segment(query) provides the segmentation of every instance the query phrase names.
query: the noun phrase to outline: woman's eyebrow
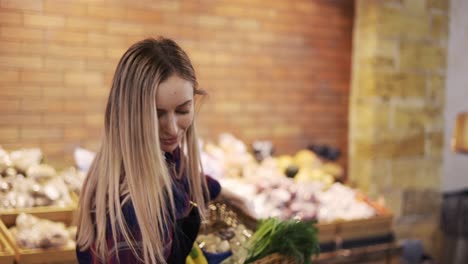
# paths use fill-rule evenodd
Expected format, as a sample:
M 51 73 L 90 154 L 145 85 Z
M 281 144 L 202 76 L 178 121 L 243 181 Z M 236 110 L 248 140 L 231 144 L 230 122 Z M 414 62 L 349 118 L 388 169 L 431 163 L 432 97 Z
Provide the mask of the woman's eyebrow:
M 192 99 L 190 99 L 188 100 L 176 107 L 177 108 L 181 108 L 187 105 L 189 105 L 192 101 Z M 166 112 L 166 110 L 165 109 L 157 108 L 157 111 L 160 112 Z
M 185 106 L 192 102 L 192 99 L 190 99 L 186 101 L 178 106 L 177 108 Z

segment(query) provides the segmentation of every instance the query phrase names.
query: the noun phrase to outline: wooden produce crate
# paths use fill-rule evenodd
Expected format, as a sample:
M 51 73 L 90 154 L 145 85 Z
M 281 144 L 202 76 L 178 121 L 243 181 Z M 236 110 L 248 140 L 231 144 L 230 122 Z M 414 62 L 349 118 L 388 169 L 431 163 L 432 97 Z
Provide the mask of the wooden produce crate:
M 315 226 L 317 227 L 319 234 L 318 233 L 319 243 L 334 243 L 336 239 L 337 233 L 337 223 L 331 222 L 329 223 L 317 223 Z M 240 222 L 248 228 L 252 230 L 256 230 L 258 219 L 256 219 L 252 216 L 245 213 L 242 209 L 238 208 L 234 205 L 233 205 L 228 201 L 221 202 L 227 206 L 227 207 L 235 212 Z
M 78 215 L 78 209 L 79 197 L 75 192 L 71 192 L 70 195 L 74 204 L 74 210 L 72 212 L 72 225 L 77 225 Z
M 57 248 L 39 249 L 35 249 L 21 248 L 16 244 L 16 240 L 8 229 L 16 223 L 14 222 L 6 223 L 0 220 L 0 232 L 12 246 L 15 254 L 16 264 L 29 264 L 70 263 L 77 263 L 76 254 L 74 245 L 69 245 Z M 68 227 L 72 222 L 71 213 L 58 212 L 55 215 L 51 212 L 47 212 L 46 217 L 40 217 L 42 218 L 54 221 L 63 221 Z M 10 220 L 10 216 L 6 218 Z M 59 220 L 55 219 L 62 219 L 65 221 Z
M 68 223 L 68 222 L 73 220 L 77 209 L 78 196 L 72 192 L 70 192 L 71 200 L 72 202 L 68 205 L 64 207 L 54 206 L 42 206 L 26 208 L 18 208 L 10 209 L 0 208 L 0 218 L 6 226 L 14 225 L 17 216 L 21 213 L 25 213 L 33 215 L 37 217 L 47 219 L 52 221 L 56 221 Z
M 295 264 L 295 260 L 293 258 L 289 257 L 283 256 L 277 253 L 273 253 L 261 259 L 252 262 L 252 264 L 268 264 L 272 263 L 279 264 Z
M 317 264 L 399 264 L 401 256 L 402 249 L 400 245 L 393 243 L 388 244 L 372 246 L 350 250 L 341 250 L 328 253 L 323 253 L 318 256 L 312 256 L 312 263 Z M 272 263 L 279 264 L 294 264 L 294 259 L 279 255 L 277 252 L 252 263 L 253 264 L 268 264 Z
M 16 218 L 20 213 L 25 213 L 33 215 L 40 218 L 48 219 L 54 221 L 58 221 L 67 223 L 73 220 L 74 214 L 77 208 L 75 203 L 73 203 L 68 206 L 64 207 L 51 206 L 43 207 L 36 207 L 16 209 L 6 209 L 0 208 L 0 218 L 4 223 L 5 225 L 10 226 L 15 224 Z
M 342 222 L 337 223 L 337 235 L 343 240 L 351 240 L 364 238 L 384 236 L 393 233 L 392 227 L 393 215 L 387 215 L 385 216 L 376 216 L 368 219 L 364 219 L 354 220 Z
M 15 252 L 7 241 L 4 235 L 0 232 L 0 263 L 5 264 L 13 264 L 15 259 Z
M 401 245 L 394 243 L 388 243 L 386 244 L 382 244 L 363 247 L 347 250 L 339 250 L 331 252 L 325 253 L 321 253 L 318 258 L 312 258 L 312 262 L 315 264 L 399 264 L 401 259 L 402 249 Z
M 318 237 L 320 244 L 335 243 L 346 240 L 352 240 L 383 236 L 393 234 L 393 214 L 386 208 L 372 201 L 366 196 L 361 193 L 357 192 L 358 199 L 367 203 L 376 210 L 377 214 L 373 217 L 368 219 L 346 220 L 338 220 L 331 222 L 320 222 L 316 224 L 316 226 L 319 232 Z M 229 201 L 222 201 L 236 213 L 240 221 L 254 231 L 258 220 L 247 214 L 240 209 L 229 203 Z
M 338 228 L 337 223 L 333 222 L 329 222 L 331 223 L 317 223 L 316 226 L 318 230 L 318 239 L 320 244 L 329 243 L 334 243 L 336 239 L 337 235 Z
M 386 208 L 376 203 L 371 201 L 365 196 L 361 194 L 358 194 L 359 198 L 370 205 L 376 210 L 377 214 L 376 216 L 366 219 L 360 219 L 347 221 L 343 221 L 337 222 L 337 235 L 340 240 L 353 240 L 366 238 L 383 236 L 388 235 L 393 233 L 393 214 Z

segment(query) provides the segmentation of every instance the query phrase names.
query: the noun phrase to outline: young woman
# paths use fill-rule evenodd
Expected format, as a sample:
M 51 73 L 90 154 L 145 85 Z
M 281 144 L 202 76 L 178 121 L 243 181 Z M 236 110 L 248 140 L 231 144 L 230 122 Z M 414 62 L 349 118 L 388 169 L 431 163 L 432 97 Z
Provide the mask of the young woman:
M 205 95 L 199 88 L 193 67 L 186 53 L 173 40 L 162 38 L 157 39 L 146 39 L 135 44 L 126 51 L 117 66 L 105 113 L 105 131 L 100 148 L 91 167 L 83 187 L 79 205 L 77 245 L 77 256 L 80 263 L 185 263 L 185 258 L 189 254 L 198 232 L 205 205 L 220 194 L 221 188 L 218 182 L 204 175 L 202 170 L 195 126 L 195 105 L 198 96 Z M 222 191 L 230 196 L 230 192 Z

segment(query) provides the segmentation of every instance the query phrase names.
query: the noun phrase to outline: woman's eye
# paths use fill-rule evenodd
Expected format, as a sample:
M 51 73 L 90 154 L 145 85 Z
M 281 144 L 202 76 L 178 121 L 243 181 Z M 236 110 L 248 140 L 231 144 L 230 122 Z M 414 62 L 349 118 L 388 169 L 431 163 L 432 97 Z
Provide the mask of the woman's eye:
M 162 117 L 165 113 L 166 112 L 158 111 L 157 114 L 158 118 Z
M 190 111 L 188 110 L 178 110 L 176 113 L 184 115 L 190 113 Z

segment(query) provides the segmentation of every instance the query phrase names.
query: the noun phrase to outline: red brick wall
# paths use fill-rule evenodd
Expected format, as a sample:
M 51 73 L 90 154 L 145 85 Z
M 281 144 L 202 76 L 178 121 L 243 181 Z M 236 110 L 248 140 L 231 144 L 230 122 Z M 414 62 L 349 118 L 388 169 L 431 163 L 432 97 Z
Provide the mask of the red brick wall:
M 260 1 L 256 0 L 189 1 L 137 1 L 73 0 L 69 1 L 47 0 L 0 0 L 0 145 L 7 149 L 40 146 L 52 163 L 70 162 L 73 148 L 79 145 L 95 149 L 98 143 L 103 123 L 104 104 L 117 61 L 129 45 L 143 37 L 163 35 L 175 39 L 187 50 L 195 66 L 201 84 L 210 94 L 201 111 L 199 126 L 200 134 L 206 139 L 214 139 L 220 132 L 230 132 L 247 142 L 257 139 L 267 139 L 275 141 L 279 153 L 292 153 L 310 143 L 327 143 L 347 150 L 347 129 L 353 13 L 353 1 L 345 0 Z

